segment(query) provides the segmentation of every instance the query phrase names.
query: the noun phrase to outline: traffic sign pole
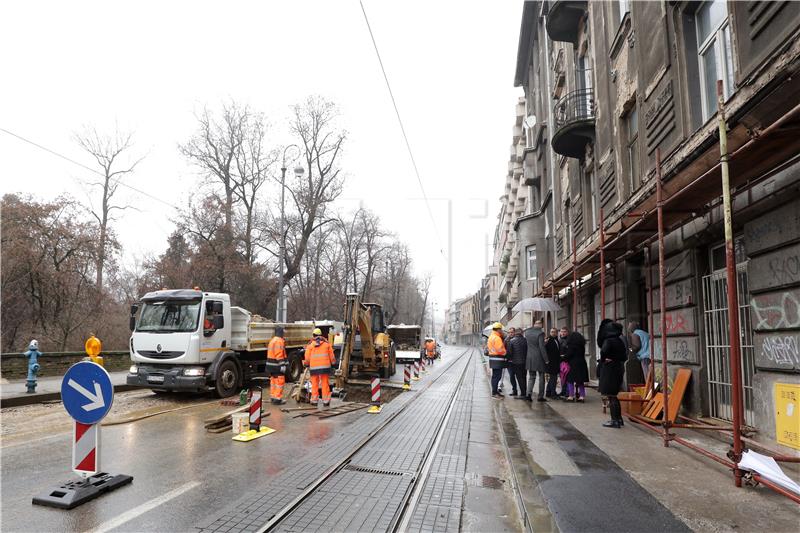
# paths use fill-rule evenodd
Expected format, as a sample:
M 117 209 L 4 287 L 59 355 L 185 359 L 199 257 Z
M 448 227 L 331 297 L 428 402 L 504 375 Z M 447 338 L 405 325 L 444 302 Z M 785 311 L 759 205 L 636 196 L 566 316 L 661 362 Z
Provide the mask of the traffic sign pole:
M 84 479 L 76 481 L 69 481 L 34 497 L 31 503 L 35 504 L 66 509 L 71 509 L 110 491 L 132 482 L 132 476 L 122 474 L 112 475 L 100 471 L 101 430 L 100 422 L 108 413 L 113 403 L 113 385 L 109 374 L 103 367 L 94 362 L 82 361 L 71 366 L 63 376 L 61 390 L 62 402 L 67 412 L 74 419 L 72 462 L 72 470 Z

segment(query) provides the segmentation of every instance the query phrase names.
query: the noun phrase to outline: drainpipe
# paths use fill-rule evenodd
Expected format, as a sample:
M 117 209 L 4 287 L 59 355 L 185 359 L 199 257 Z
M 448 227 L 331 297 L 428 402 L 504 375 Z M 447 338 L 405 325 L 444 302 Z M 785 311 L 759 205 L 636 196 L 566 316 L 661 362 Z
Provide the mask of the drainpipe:
M 552 223 L 551 232 L 551 243 L 555 241 L 556 222 L 555 213 L 555 204 L 560 201 L 556 196 L 555 183 L 555 165 L 552 147 L 550 143 L 554 126 L 553 119 L 553 105 L 547 105 L 548 145 L 547 149 L 548 157 L 548 167 L 552 197 L 550 205 Z M 542 32 L 539 32 L 543 37 L 546 61 L 546 67 L 545 71 L 547 94 L 546 102 L 550 102 L 551 80 L 550 71 L 551 73 L 549 39 L 546 32 L 546 25 L 547 15 L 541 17 L 542 21 Z M 555 246 L 553 243 L 552 250 L 552 267 L 554 273 L 557 267 L 557 262 Z
M 660 317 L 660 333 L 662 368 L 662 383 L 663 415 L 662 419 L 663 433 L 663 446 L 668 448 L 670 437 L 669 430 L 670 426 L 669 413 L 669 380 L 667 358 L 667 333 L 666 310 L 665 269 L 665 249 L 664 239 L 665 233 L 663 215 L 663 190 L 660 148 L 656 148 L 656 180 L 658 236 L 659 293 Z

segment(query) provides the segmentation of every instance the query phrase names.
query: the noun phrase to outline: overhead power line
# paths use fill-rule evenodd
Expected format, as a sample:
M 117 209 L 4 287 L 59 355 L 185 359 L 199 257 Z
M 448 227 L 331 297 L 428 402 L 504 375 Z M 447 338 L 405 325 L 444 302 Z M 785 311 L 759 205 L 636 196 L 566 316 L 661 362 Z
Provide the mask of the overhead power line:
M 443 257 L 447 259 L 433 214 L 412 150 L 388 77 L 377 45 L 376 40 L 363 4 L 363 0 L 359 0 L 360 5 L 383 76 L 399 125 L 423 198 L 440 248 L 440 252 Z
M 106 176 L 97 170 L 42 145 L 4 128 L 0 128 L 1 131 L 15 138 L 62 159 L 87 170 L 104 178 Z M 137 193 L 175 209 L 180 209 L 180 208 L 162 199 L 135 187 L 120 181 L 118 184 Z

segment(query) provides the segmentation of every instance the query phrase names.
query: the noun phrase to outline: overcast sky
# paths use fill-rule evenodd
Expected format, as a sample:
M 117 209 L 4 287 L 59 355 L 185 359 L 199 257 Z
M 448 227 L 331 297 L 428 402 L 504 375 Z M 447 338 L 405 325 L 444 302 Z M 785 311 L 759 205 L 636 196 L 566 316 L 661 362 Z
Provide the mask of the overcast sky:
M 176 150 L 196 129 L 194 113 L 206 105 L 215 109 L 228 98 L 247 104 L 269 116 L 276 144 L 285 143 L 289 106 L 315 93 L 336 101 L 341 109 L 340 123 L 350 134 L 341 163 L 347 175 L 346 189 L 337 206 L 343 212 L 362 204 L 380 214 L 385 226 L 411 247 L 416 274 L 432 273 L 434 298 L 441 316 L 447 301 L 476 291 L 485 272 L 507 167 L 515 103 L 520 91 L 512 86 L 522 1 L 368 0 L 364 1 L 436 221 L 430 222 L 357 0 L 294 1 L 268 2 L 87 2 L 4 2 L 0 10 L 0 48 L 3 52 L 4 81 L 0 94 L 0 126 L 90 166 L 91 162 L 74 143 L 72 134 L 86 124 L 108 132 L 116 127 L 135 131 L 136 153 L 147 155 L 128 183 L 182 207 L 200 178 Z M 0 132 L 0 152 L 3 162 L 2 192 L 23 192 L 47 199 L 66 192 L 88 203 L 91 173 Z M 120 193 L 139 210 L 126 212 L 116 224 L 127 262 L 164 251 L 175 210 L 130 191 Z M 452 295 L 448 286 L 448 260 L 452 262 Z M 448 253 L 448 231 L 452 231 L 452 253 Z M 447 217 L 448 203 L 452 202 L 452 224 Z

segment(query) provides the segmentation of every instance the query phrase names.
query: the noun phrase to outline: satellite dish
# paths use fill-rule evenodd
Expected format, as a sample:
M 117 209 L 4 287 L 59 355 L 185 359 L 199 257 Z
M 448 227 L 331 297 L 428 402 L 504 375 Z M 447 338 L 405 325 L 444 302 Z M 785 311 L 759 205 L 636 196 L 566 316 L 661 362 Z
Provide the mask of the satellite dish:
M 525 118 L 524 123 L 527 128 L 533 128 L 537 124 L 537 120 L 535 115 L 530 115 Z

